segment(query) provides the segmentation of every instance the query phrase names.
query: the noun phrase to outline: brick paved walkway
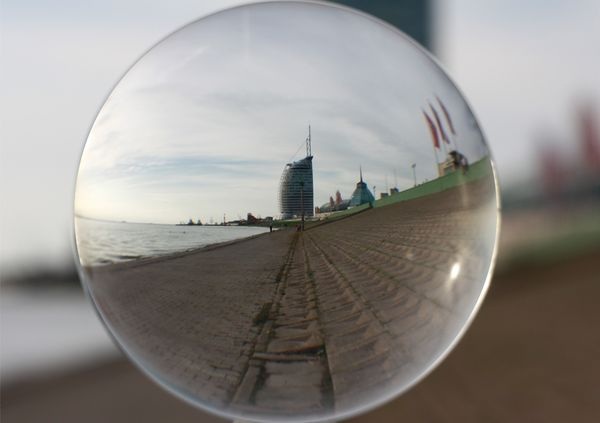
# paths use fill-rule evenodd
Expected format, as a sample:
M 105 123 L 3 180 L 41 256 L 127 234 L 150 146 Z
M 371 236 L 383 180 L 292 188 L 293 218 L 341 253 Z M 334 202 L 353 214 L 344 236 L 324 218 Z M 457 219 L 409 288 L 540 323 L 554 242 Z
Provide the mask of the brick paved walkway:
M 370 210 L 342 220 L 313 227 L 302 233 L 281 231 L 226 245 L 171 257 L 139 261 L 91 269 L 94 293 L 100 308 L 135 356 L 153 373 L 184 394 L 203 397 L 210 405 L 242 411 L 270 414 L 302 412 L 320 414 L 336 408 L 347 409 L 365 400 L 367 392 L 375 397 L 411 381 L 425 367 L 436 359 L 466 320 L 481 290 L 482 278 L 488 266 L 493 209 L 478 207 L 489 200 L 489 181 L 481 181 L 428 197 Z M 454 280 L 449 273 L 458 265 L 459 276 Z

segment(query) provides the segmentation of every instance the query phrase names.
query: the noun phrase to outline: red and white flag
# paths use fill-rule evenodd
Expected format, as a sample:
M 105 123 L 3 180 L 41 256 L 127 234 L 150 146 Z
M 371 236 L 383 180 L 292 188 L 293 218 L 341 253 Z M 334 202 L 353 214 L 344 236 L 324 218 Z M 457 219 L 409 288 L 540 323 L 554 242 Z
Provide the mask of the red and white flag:
M 450 144 L 450 140 L 445 132 L 438 114 L 434 107 L 433 107 L 430 102 L 430 107 L 433 114 L 439 130 L 440 132 L 441 138 L 448 144 Z
M 437 129 L 434 123 L 427 113 L 423 110 L 422 111 L 422 112 L 428 124 L 430 130 L 433 143 L 435 148 L 439 149 L 440 147 L 439 137 L 438 134 Z
M 445 116 L 445 118 L 452 134 L 456 136 L 456 133 L 449 113 L 445 106 L 438 96 L 436 96 L 437 101 L 439 104 Z

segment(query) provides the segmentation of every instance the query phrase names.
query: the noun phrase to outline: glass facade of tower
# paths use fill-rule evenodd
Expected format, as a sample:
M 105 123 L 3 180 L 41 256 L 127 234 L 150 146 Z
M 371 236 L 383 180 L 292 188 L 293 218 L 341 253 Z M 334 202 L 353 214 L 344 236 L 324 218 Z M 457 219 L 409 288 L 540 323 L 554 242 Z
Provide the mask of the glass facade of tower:
M 362 175 L 360 180 L 357 184 L 350 201 L 349 206 L 352 207 L 360 205 L 367 203 L 372 203 L 376 200 L 373 195 L 369 190 L 366 183 L 362 179 Z
M 301 217 L 303 211 L 306 218 L 314 215 L 313 184 L 312 156 L 308 156 L 303 159 L 286 165 L 280 180 L 280 193 L 279 198 L 281 218 L 286 219 L 297 217 Z

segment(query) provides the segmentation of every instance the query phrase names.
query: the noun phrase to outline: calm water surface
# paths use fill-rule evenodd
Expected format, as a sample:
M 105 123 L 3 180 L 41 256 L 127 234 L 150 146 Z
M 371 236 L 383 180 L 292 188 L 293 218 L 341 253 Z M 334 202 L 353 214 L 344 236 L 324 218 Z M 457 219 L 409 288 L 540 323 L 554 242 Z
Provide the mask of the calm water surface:
M 162 255 L 189 250 L 216 243 L 239 239 L 269 231 L 269 228 L 241 226 L 182 226 L 159 224 L 112 222 L 76 217 L 75 221 L 77 236 L 77 246 L 83 265 L 99 265 Z

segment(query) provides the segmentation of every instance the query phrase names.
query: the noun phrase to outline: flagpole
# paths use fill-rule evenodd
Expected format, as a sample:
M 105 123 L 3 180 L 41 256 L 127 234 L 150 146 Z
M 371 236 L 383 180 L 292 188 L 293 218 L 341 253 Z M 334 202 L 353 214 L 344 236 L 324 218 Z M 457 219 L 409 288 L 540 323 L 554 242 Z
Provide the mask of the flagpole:
M 429 127 L 433 143 L 432 144 L 435 159 L 437 176 L 440 174 L 439 170 L 439 161 L 436 149 L 439 149 L 439 140 L 437 134 L 438 130 L 435 125 L 431 119 L 423 109 L 421 110 L 424 116 Z
M 448 154 L 446 146 L 446 143 L 444 139 L 442 143 L 441 141 L 441 143 L 443 147 L 444 153 L 444 157 L 447 158 Z
M 454 143 L 456 152 L 457 151 L 459 151 L 459 147 L 456 138 L 457 137 L 454 126 L 451 119 L 449 111 L 447 109 L 444 104 L 438 96 L 436 95 L 436 99 L 438 103 L 441 108 L 444 115 L 447 123 L 450 129 L 450 133 L 453 134 L 451 138 Z
M 448 135 L 448 136 L 454 144 L 454 148 L 456 151 L 460 151 L 459 150 L 458 144 L 456 140 L 457 136 L 455 133 L 452 133 L 452 135 Z
M 439 161 L 437 153 L 436 149 L 437 150 L 435 146 L 433 146 L 434 155 L 435 157 L 436 167 L 436 171 L 438 176 L 440 175 L 439 162 Z
M 452 141 L 453 141 L 455 146 L 455 150 L 459 152 L 459 147 L 457 142 L 456 139 L 457 136 L 455 135 L 452 136 Z
M 447 149 L 445 144 L 449 142 L 448 137 L 448 136 L 444 130 L 443 125 L 436 110 L 430 102 L 429 104 L 431 111 L 433 115 L 438 128 L 440 134 L 441 142 L 443 148 L 445 160 L 447 158 L 448 154 Z

